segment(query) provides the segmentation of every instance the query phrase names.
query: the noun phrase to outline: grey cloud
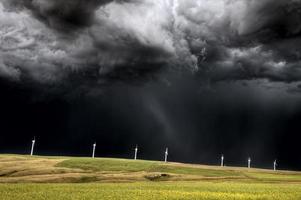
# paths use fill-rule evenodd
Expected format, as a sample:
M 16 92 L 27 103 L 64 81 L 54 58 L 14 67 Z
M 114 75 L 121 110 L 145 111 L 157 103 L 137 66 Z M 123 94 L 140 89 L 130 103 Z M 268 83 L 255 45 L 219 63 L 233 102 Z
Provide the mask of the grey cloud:
M 300 9 L 301 2 L 297 0 L 287 1 L 282 0 L 274 1 L 270 0 L 258 1 L 249 1 L 241 0 L 225 1 L 221 0 L 215 1 L 207 1 L 179 1 L 178 12 L 184 19 L 179 22 L 185 27 L 180 30 L 185 33 L 191 52 L 198 57 L 198 64 L 199 70 L 198 74 L 213 81 L 220 80 L 235 80 L 265 78 L 274 81 L 281 81 L 288 82 L 300 80 L 301 76 L 298 69 L 300 54 L 299 46 L 300 20 L 301 16 Z
M 10 10 L 20 10 L 27 9 L 31 11 L 34 16 L 44 22 L 49 26 L 56 29 L 66 31 L 71 31 L 78 28 L 83 27 L 89 26 L 93 24 L 95 19 L 95 11 L 101 6 L 111 2 L 122 2 L 127 0 L 63 0 L 65 1 L 57 0 L 3 0 L 3 3 L 6 8 Z
M 160 69 L 162 65 L 166 64 L 171 53 L 165 50 L 158 44 L 153 44 L 147 41 L 140 41 L 145 38 L 137 38 L 133 30 L 120 27 L 115 23 L 110 23 L 106 21 L 106 13 L 102 10 L 98 11 L 98 21 L 101 23 L 94 23 L 85 30 L 75 31 L 73 36 L 69 38 L 68 33 L 58 33 L 50 27 L 40 22 L 34 18 L 24 10 L 17 12 L 8 11 L 2 8 L 2 24 L 0 32 L 1 40 L 1 47 L 3 58 L 3 62 L 19 68 L 21 72 L 21 76 L 28 76 L 40 82 L 51 82 L 66 79 L 73 73 L 78 73 L 84 76 L 89 73 L 81 73 L 81 71 L 92 71 L 95 73 L 92 77 L 96 80 L 99 79 L 132 79 L 141 77 L 147 74 L 151 74 Z M 88 80 L 91 76 L 86 76 Z
M 162 70 L 191 71 L 201 79 L 210 81 L 233 80 L 268 79 L 272 81 L 278 81 L 289 82 L 301 80 L 301 74 L 299 70 L 301 51 L 299 50 L 301 25 L 301 2 L 297 0 L 265 0 L 261 1 L 235 0 L 180 0 L 166 1 L 154 0 L 132 1 L 91 1 L 30 0 L 16 1 L 1 0 L 4 7 L 2 11 L 3 21 L 8 20 L 14 22 L 0 27 L 2 44 L 1 47 L 2 63 L 19 69 L 22 77 L 23 72 L 37 80 L 54 81 L 66 79 L 83 74 L 94 74 L 80 79 L 92 79 L 97 82 L 105 80 L 129 80 L 142 79 L 156 74 Z
M 19 80 L 20 74 L 20 70 L 16 68 L 8 66 L 0 60 L 0 76 L 6 78 L 8 78 L 12 80 Z

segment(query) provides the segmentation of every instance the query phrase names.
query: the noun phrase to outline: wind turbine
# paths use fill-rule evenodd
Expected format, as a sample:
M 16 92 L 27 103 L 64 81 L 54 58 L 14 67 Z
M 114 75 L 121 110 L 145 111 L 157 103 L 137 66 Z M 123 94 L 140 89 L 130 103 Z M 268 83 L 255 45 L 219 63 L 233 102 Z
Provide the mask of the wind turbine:
M 138 146 L 136 145 L 135 149 L 134 160 L 137 160 Z
M 249 156 L 248 161 L 248 168 L 251 168 L 251 158 Z
M 167 162 L 168 154 L 168 148 L 166 148 L 165 155 L 165 162 Z
M 34 136 L 34 139 L 32 141 L 31 151 L 30 155 L 33 156 L 35 144 L 36 141 Z
M 93 147 L 92 158 L 95 158 L 95 154 L 96 146 L 96 141 L 93 145 Z
M 224 165 L 224 155 L 222 155 L 221 158 L 221 167 L 225 166 Z
M 275 160 L 273 164 L 274 168 L 274 171 L 276 171 L 277 165 L 277 160 Z

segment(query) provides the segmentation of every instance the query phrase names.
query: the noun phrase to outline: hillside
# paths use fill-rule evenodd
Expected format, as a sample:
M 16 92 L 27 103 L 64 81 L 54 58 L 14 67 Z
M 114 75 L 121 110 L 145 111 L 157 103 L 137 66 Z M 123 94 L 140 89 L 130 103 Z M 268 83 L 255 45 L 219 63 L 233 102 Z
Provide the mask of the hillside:
M 186 164 L 180 163 L 166 163 L 154 161 L 132 160 L 108 158 L 99 158 L 49 157 L 13 155 L 0 155 L 0 200 L 80 200 L 84 199 L 91 200 L 166 200 L 257 200 L 297 200 L 301 199 L 301 172 L 279 171 L 275 172 L 270 170 L 211 166 Z
M 0 183 L 60 183 L 106 182 L 159 181 L 176 181 L 225 180 L 265 182 L 294 182 L 301 183 L 301 172 L 279 171 L 274 172 L 270 170 L 241 168 L 233 167 L 226 167 L 197 165 L 178 163 L 167 163 L 156 161 L 131 160 L 108 158 L 96 158 L 58 157 L 46 157 L 34 156 L 34 157 L 18 155 L 0 155 Z

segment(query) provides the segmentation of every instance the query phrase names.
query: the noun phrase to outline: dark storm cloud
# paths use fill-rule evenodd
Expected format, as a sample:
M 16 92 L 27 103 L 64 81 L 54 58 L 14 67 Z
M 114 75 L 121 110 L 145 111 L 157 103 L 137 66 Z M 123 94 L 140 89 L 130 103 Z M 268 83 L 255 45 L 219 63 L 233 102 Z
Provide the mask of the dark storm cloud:
M 95 11 L 101 6 L 111 2 L 122 2 L 128 0 L 63 0 L 65 1 L 57 0 L 4 0 L 4 6 L 9 9 L 18 11 L 19 10 L 27 9 L 31 11 L 33 15 L 44 22 L 51 27 L 61 30 L 67 31 L 67 30 L 71 31 L 73 29 L 92 25 L 94 21 L 95 15 Z
M 25 76 L 40 81 L 47 81 L 68 80 L 70 73 L 84 74 L 92 71 L 94 80 L 99 81 L 116 79 L 121 80 L 129 80 L 151 76 L 164 69 L 170 69 L 196 72 L 200 78 L 213 81 L 228 80 L 268 79 L 272 81 L 292 82 L 301 80 L 301 73 L 299 69 L 301 52 L 299 51 L 301 26 L 301 0 L 265 0 L 261 1 L 235 0 L 218 0 L 214 1 L 204 0 L 178 0 L 162 1 L 156 0 L 128 1 L 92 0 L 88 1 L 72 0 L 61 1 L 57 0 L 2 0 L 1 10 L 1 58 L 0 67 L 2 76 L 11 77 L 17 80 Z M 81 79 L 90 79 L 92 76 Z
M 38 81 L 47 82 L 51 82 L 64 79 L 67 80 L 70 74 L 89 74 L 93 70 L 94 76 L 83 76 L 80 80 L 93 78 L 94 80 L 103 79 L 131 79 L 138 78 L 147 74 L 152 74 L 160 69 L 168 60 L 170 56 L 170 50 L 166 49 L 161 43 L 162 38 L 157 41 L 152 42 L 145 36 L 135 31 L 134 27 L 123 26 L 113 21 L 118 18 L 111 18 L 107 14 L 107 9 L 100 7 L 110 2 L 108 1 L 93 1 L 85 2 L 85 6 L 82 6 L 84 1 L 8 1 L 4 1 L 1 7 L 1 62 L 1 68 L 2 76 L 6 77 L 10 77 L 16 80 L 28 77 Z M 126 1 L 111 1 L 114 7 L 122 6 L 113 10 L 115 13 L 123 7 L 120 3 Z M 130 15 L 131 8 L 126 8 L 124 15 Z M 78 19 L 83 19 L 85 23 L 78 21 Z M 45 18 L 40 18 L 42 14 Z M 87 17 L 85 13 L 91 16 Z M 135 6 L 134 2 L 131 7 Z
M 266 78 L 275 81 L 284 81 L 289 82 L 299 80 L 301 75 L 298 69 L 300 57 L 300 51 L 298 48 L 300 41 L 299 37 L 301 24 L 300 17 L 300 1 L 274 1 L 270 0 L 260 1 L 216 1 L 214 3 L 207 1 L 208 5 L 204 6 L 204 10 L 200 10 L 196 12 L 191 12 L 196 6 L 192 3 L 189 7 L 182 10 L 182 14 L 187 19 L 189 23 L 186 28 L 186 34 L 190 36 L 188 40 L 192 51 L 198 58 L 199 73 L 210 77 L 214 80 L 232 80 Z M 208 19 L 204 21 L 206 15 Z M 203 37 L 203 42 L 199 39 Z

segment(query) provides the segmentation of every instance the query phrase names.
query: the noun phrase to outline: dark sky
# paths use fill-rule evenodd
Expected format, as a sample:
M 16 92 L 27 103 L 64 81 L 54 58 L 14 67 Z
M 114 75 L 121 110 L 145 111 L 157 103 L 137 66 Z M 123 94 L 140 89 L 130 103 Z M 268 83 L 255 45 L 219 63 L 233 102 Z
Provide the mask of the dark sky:
M 139 158 L 157 160 L 162 160 L 165 147 L 169 147 L 171 161 L 210 164 L 218 164 L 220 155 L 224 153 L 226 165 L 245 166 L 248 156 L 252 158 L 254 166 L 271 168 L 276 158 L 281 169 L 301 169 L 300 143 L 301 121 L 301 0 L 264 0 L 260 1 L 238 0 L 93 0 L 0 0 L 0 142 L 0 153 L 29 153 L 32 137 L 37 137 L 36 153 L 44 155 L 71 155 L 90 156 L 93 142 L 97 142 L 97 156 L 106 156 L 132 158 L 135 145 L 140 145 Z

